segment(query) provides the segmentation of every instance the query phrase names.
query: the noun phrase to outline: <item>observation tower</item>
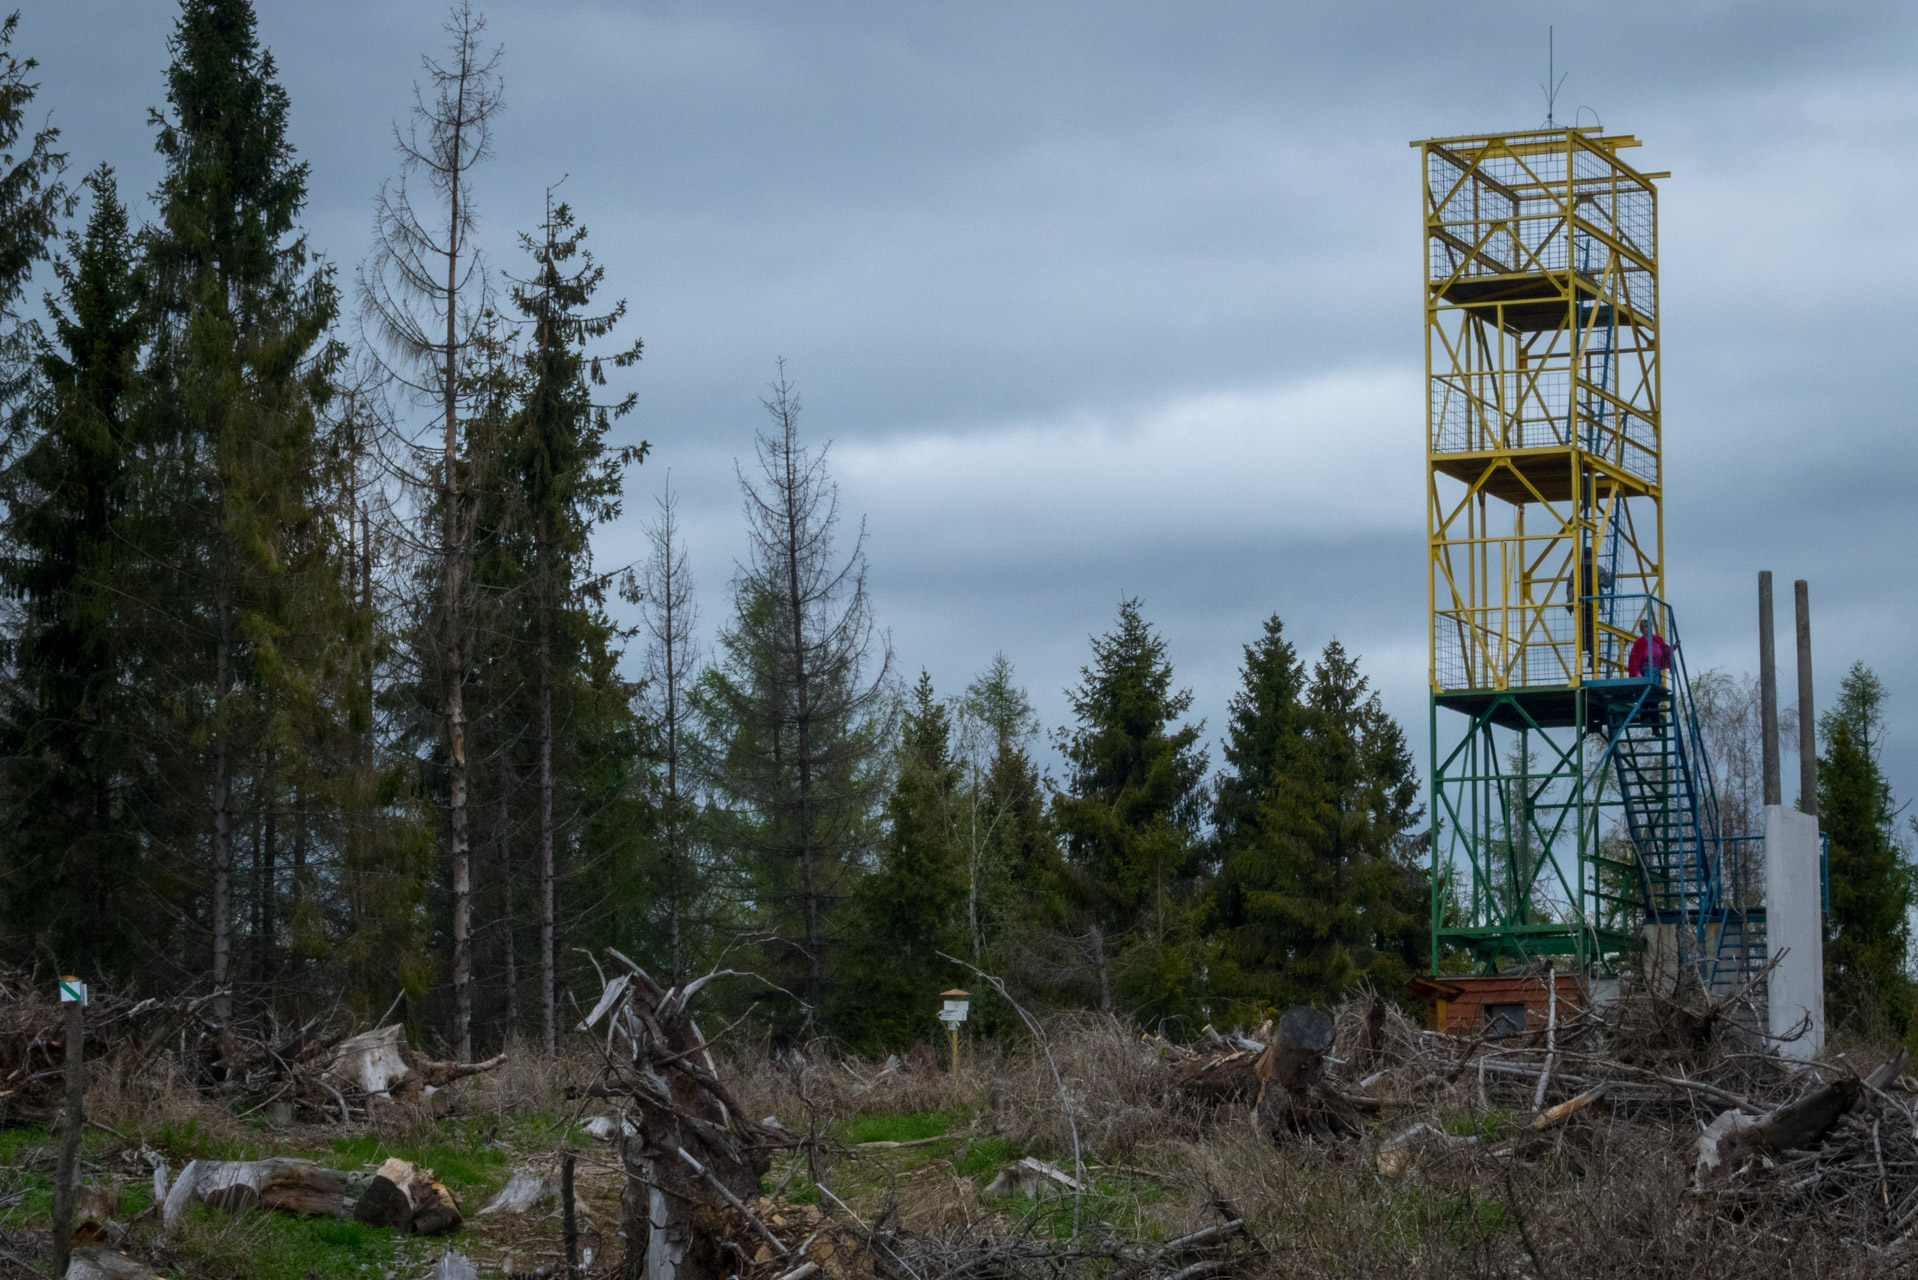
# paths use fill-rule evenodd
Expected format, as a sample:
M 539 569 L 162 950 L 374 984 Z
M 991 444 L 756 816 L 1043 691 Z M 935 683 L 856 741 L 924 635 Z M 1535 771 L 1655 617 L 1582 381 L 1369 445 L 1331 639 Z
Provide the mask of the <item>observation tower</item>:
M 1604 973 L 1641 947 L 1650 966 L 1717 991 L 1763 966 L 1763 914 L 1734 844 L 1721 839 L 1712 777 L 1692 704 L 1676 618 L 1667 601 L 1664 547 L 1656 181 L 1668 175 L 1638 170 L 1624 158 L 1639 140 L 1593 128 L 1558 128 L 1422 140 L 1427 422 L 1434 974 L 1445 950 L 1466 950 L 1481 974 L 1533 957 L 1564 956 L 1584 974 Z

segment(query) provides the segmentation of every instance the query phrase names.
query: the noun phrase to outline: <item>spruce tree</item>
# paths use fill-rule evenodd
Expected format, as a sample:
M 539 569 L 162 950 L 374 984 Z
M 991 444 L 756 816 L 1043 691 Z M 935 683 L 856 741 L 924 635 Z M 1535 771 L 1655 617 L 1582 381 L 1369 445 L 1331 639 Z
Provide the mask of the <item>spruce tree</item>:
M 1137 598 L 1122 600 L 1115 630 L 1092 641 L 1094 661 L 1081 671 L 1081 684 L 1067 693 L 1077 724 L 1059 731 L 1056 741 L 1067 764 L 1066 787 L 1054 796 L 1053 813 L 1075 880 L 1090 962 L 1098 982 L 1100 1007 L 1110 1011 L 1120 999 L 1134 1012 L 1162 1014 L 1177 1010 L 1188 997 L 1197 959 L 1192 946 L 1190 908 L 1203 863 L 1198 839 L 1206 756 L 1198 744 L 1204 726 L 1176 724 L 1191 706 L 1191 692 L 1175 689 L 1164 642 L 1145 620 Z
M 1233 701 L 1225 753 L 1228 769 L 1215 790 L 1213 813 L 1220 872 L 1211 909 L 1220 940 L 1219 990 L 1274 1007 L 1331 1000 L 1363 978 L 1395 992 L 1421 957 L 1426 898 L 1412 827 L 1420 815 L 1417 779 L 1404 738 L 1339 642 L 1329 642 L 1309 681 L 1276 616 L 1246 653 L 1242 689 Z
M 851 890 L 873 845 L 882 780 L 891 652 L 875 632 L 866 588 L 863 529 L 843 559 L 835 547 L 839 500 L 822 450 L 807 445 L 799 432 L 800 401 L 782 366 L 764 406 L 770 421 L 757 438 L 758 477 L 739 476 L 748 520 L 749 553 L 734 582 L 734 618 L 718 637 L 715 664 L 702 675 L 692 701 L 701 726 L 700 773 L 718 801 L 714 838 L 725 848 L 765 943 L 761 969 L 801 996 L 803 1024 L 815 1022 L 835 982 Z
M 450 54 L 444 61 L 425 56 L 426 89 L 416 84 L 411 125 L 394 131 L 401 177 L 383 186 L 376 204 L 375 251 L 359 273 L 361 317 L 393 361 L 392 372 L 432 412 L 433 428 L 421 446 L 413 484 L 431 495 L 425 500 L 431 603 L 412 631 L 422 668 L 437 690 L 446 835 L 451 874 L 450 919 L 455 1040 L 462 1059 L 472 1055 L 472 899 L 466 687 L 473 665 L 474 494 L 463 486 L 478 456 L 461 426 L 483 412 L 499 348 L 487 328 L 491 313 L 488 271 L 473 239 L 477 221 L 473 171 L 490 156 L 492 120 L 504 104 L 498 72 L 500 51 L 483 47 L 485 20 L 464 0 L 452 8 L 445 26 Z
M 266 783 L 255 803 L 277 804 L 274 756 L 286 746 L 286 716 L 297 712 L 311 664 L 329 647 L 340 618 L 340 566 L 323 533 L 317 413 L 340 353 L 323 339 L 337 309 L 331 272 L 313 263 L 295 221 L 305 200 L 307 171 L 287 140 L 288 101 L 247 0 L 185 0 L 171 40 L 167 114 L 155 114 L 165 172 L 156 196 L 161 222 L 148 238 L 145 253 L 159 321 L 152 364 L 158 464 L 146 470 L 147 548 L 169 581 L 151 644 L 164 652 L 166 697 L 186 731 L 180 793 L 204 795 L 200 815 L 182 814 L 181 835 L 205 846 L 211 866 L 211 903 L 194 913 L 206 922 L 213 982 L 228 983 L 233 957 L 235 847 L 249 779 Z
M 71 238 L 69 260 L 55 264 L 61 293 L 49 304 L 55 341 L 39 359 L 46 389 L 26 423 L 19 455 L 3 476 L 8 555 L 0 558 L 0 586 L 23 605 L 0 728 L 7 765 L 4 772 L 8 935 L 23 942 L 36 935 L 69 963 L 124 978 L 138 966 L 131 897 L 138 884 L 138 823 L 125 814 L 125 796 L 140 774 L 137 703 L 121 680 L 137 616 L 127 610 L 126 511 L 139 405 L 144 279 L 111 171 L 103 165 L 85 180 L 93 205 L 84 233 Z
M 1012 867 L 1003 853 L 1014 846 L 1009 828 L 1032 817 L 1034 804 L 1019 805 L 1021 800 L 1038 802 L 1037 772 L 1031 766 L 1029 748 L 1038 724 L 1025 692 L 1014 683 L 1012 663 L 1000 652 L 985 672 L 970 684 L 958 705 L 958 757 L 962 773 L 959 826 L 965 864 L 967 940 L 970 958 L 975 965 L 984 959 L 987 934 L 994 931 L 995 917 L 1004 905 Z
M 521 602 L 532 649 L 540 914 L 542 1042 L 549 1054 L 557 1051 L 557 930 L 558 753 L 557 735 L 566 729 L 554 715 L 560 687 L 616 680 L 604 658 L 611 644 L 611 627 L 604 610 L 607 580 L 591 571 L 591 529 L 618 516 L 626 467 L 644 460 L 646 443 L 609 450 L 606 439 L 612 423 L 629 412 L 636 400 L 632 393 L 608 405 L 594 401 L 594 388 L 606 385 L 608 367 L 625 368 L 640 360 L 640 342 L 605 356 L 587 347 L 610 334 L 626 313 L 623 300 L 601 313 L 588 310 L 605 274 L 584 245 L 587 233 L 566 205 L 550 205 L 539 235 L 521 237 L 536 270 L 512 289 L 513 303 L 528 327 L 522 381 L 524 400 L 506 443 L 504 469 L 513 483 L 528 583 Z
M 842 986 L 833 1022 L 838 1032 L 856 1044 L 876 1048 L 902 1047 L 929 1029 L 936 993 L 960 975 L 939 953 L 954 954 L 963 944 L 962 914 L 966 891 L 960 833 L 961 774 L 952 757 L 950 713 L 935 695 L 929 675 L 923 672 L 908 697 L 902 720 L 895 783 L 884 810 L 885 832 L 876 869 L 859 881 L 855 892 L 858 934 L 849 966 L 854 980 Z
M 677 515 L 677 498 L 668 476 L 667 488 L 658 501 L 658 516 L 648 528 L 650 552 L 642 578 L 631 583 L 630 594 L 642 608 L 642 627 L 647 640 L 640 706 L 655 730 L 661 773 L 654 880 L 658 886 L 659 914 L 646 935 L 666 937 L 663 967 L 671 984 L 683 984 L 695 956 L 703 957 L 705 948 L 694 935 L 707 893 L 708 870 L 698 852 L 699 822 L 690 738 L 694 729 L 689 698 L 700 659 L 694 586 Z
M 0 22 L 0 413 L 13 415 L 34 386 L 38 331 L 32 320 L 21 316 L 19 304 L 36 263 L 43 261 L 63 215 L 73 212 L 75 200 L 62 181 L 67 156 L 56 148 L 60 131 L 48 122 L 28 133 L 28 115 L 39 86 L 27 78 L 38 65 L 37 60 L 19 57 L 11 48 L 21 15 L 16 11 Z
M 1907 971 L 1914 870 L 1896 840 L 1895 824 L 1899 809 L 1879 761 L 1885 730 L 1885 689 L 1876 674 L 1862 663 L 1854 663 L 1842 682 L 1836 702 L 1818 723 L 1826 748 L 1818 763 L 1820 822 L 1828 838 L 1830 909 L 1826 919 L 1826 980 L 1833 1020 L 1870 1026 L 1882 1018 L 1900 1037 L 1910 1033 L 1918 1006 Z

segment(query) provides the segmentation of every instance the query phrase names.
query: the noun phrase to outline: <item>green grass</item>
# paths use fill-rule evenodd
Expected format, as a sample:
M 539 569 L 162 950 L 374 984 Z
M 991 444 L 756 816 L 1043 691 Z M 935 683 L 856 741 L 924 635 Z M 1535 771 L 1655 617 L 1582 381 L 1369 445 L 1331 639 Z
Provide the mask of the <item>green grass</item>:
M 55 1144 L 55 1138 L 50 1129 L 43 1126 L 31 1126 L 19 1128 L 0 1129 L 0 1168 L 14 1168 L 36 1147 L 45 1147 L 49 1155 Z
M 463 1198 L 477 1191 L 496 1189 L 504 1180 L 509 1155 L 501 1149 L 486 1145 L 478 1126 L 459 1125 L 438 1140 L 422 1144 L 403 1142 L 387 1144 L 374 1135 L 336 1141 L 332 1147 L 334 1161 L 345 1169 L 376 1163 L 394 1156 L 431 1169 L 438 1178 Z
M 58 1135 L 46 1126 L 29 1126 L 15 1129 L 0 1129 L 0 1203 L 13 1201 L 10 1206 L 0 1211 L 0 1224 L 14 1225 L 51 1220 L 54 1164 L 57 1158 Z M 110 1142 L 107 1136 L 89 1132 L 82 1137 L 80 1152 L 83 1163 L 94 1157 Z M 83 1182 L 95 1179 L 83 1174 Z
M 1440 1194 L 1421 1189 L 1411 1189 L 1388 1198 L 1381 1205 L 1379 1231 L 1410 1249 L 1428 1234 L 1438 1233 L 1457 1245 L 1469 1245 L 1477 1241 L 1515 1231 L 1517 1224 L 1507 1205 L 1500 1200 L 1459 1194 Z M 1336 1207 L 1327 1204 L 1327 1212 Z
M 940 1110 L 887 1115 L 870 1115 L 856 1117 L 845 1124 L 842 1130 L 842 1140 L 850 1145 L 878 1141 L 919 1141 L 944 1135 L 954 1120 L 950 1112 Z
M 1475 1137 L 1487 1142 L 1499 1140 L 1511 1129 L 1512 1113 L 1509 1109 L 1496 1109 L 1481 1113 L 1464 1113 L 1445 1118 L 1443 1128 L 1446 1133 L 1454 1136 Z
M 986 1137 L 968 1141 L 954 1164 L 955 1171 L 959 1176 L 977 1179 L 991 1177 L 1023 1154 L 1022 1146 L 1004 1137 Z
M 183 1124 L 165 1123 L 149 1141 L 151 1146 L 168 1157 L 176 1169 L 193 1159 L 226 1160 L 254 1160 L 262 1158 L 264 1150 L 256 1144 L 236 1142 L 217 1138 L 203 1130 L 196 1118 L 190 1118 Z
M 311 1276 L 340 1280 L 382 1275 L 401 1261 L 402 1252 L 412 1252 L 403 1236 L 350 1219 L 312 1218 L 273 1213 L 249 1213 L 234 1217 L 198 1206 L 188 1214 L 176 1247 L 177 1267 L 205 1280 L 304 1280 Z

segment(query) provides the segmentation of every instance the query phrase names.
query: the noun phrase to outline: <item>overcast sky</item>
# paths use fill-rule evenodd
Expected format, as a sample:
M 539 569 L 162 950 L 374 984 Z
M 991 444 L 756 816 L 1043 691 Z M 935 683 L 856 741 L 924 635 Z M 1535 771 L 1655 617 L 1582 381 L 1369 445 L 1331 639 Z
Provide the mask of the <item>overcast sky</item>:
M 1918 289 L 1918 7 L 1905 3 L 1005 3 L 501 3 L 487 10 L 507 82 L 496 157 L 479 177 L 483 231 L 501 267 L 560 179 L 647 346 L 625 432 L 654 446 L 599 559 L 634 559 L 668 467 L 680 492 L 708 629 L 721 620 L 743 539 L 732 459 L 748 455 L 775 357 L 787 358 L 814 439 L 828 439 L 847 515 L 867 518 L 875 606 L 903 668 L 954 692 L 1003 649 L 1050 727 L 1066 719 L 1064 692 L 1124 594 L 1139 594 L 1216 738 L 1244 646 L 1274 610 L 1308 652 L 1335 635 L 1356 653 L 1425 756 L 1419 176 L 1411 138 L 1542 124 L 1548 24 L 1565 78 L 1557 115 L 1639 135 L 1638 166 L 1673 171 L 1661 197 L 1668 578 L 1692 667 L 1756 668 L 1755 571 L 1811 580 L 1820 696 L 1858 659 L 1877 669 L 1892 693 L 1888 765 L 1900 796 L 1918 795 L 1913 371 Z M 394 168 L 390 123 L 406 109 L 420 54 L 441 47 L 442 3 L 258 0 L 262 31 L 292 98 L 292 138 L 312 169 L 307 227 L 345 279 L 367 249 L 375 189 Z M 28 0 L 16 47 L 41 59 L 42 98 L 79 170 L 109 160 L 131 196 L 159 174 L 146 112 L 161 104 L 173 5 L 162 0 Z

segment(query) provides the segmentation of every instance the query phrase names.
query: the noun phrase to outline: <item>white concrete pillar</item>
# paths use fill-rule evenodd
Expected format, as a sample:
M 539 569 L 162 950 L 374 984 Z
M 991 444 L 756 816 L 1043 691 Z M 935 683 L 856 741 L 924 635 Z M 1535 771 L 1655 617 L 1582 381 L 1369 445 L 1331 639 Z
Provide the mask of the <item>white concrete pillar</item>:
M 1824 981 L 1822 941 L 1822 885 L 1818 823 L 1815 817 L 1781 805 L 1767 805 L 1765 812 L 1766 936 L 1769 956 L 1783 956 L 1769 976 L 1768 1018 L 1772 1035 L 1787 1033 L 1809 1016 L 1811 1025 L 1804 1037 L 1777 1046 L 1784 1056 L 1809 1060 L 1823 1048 L 1825 1033 Z

